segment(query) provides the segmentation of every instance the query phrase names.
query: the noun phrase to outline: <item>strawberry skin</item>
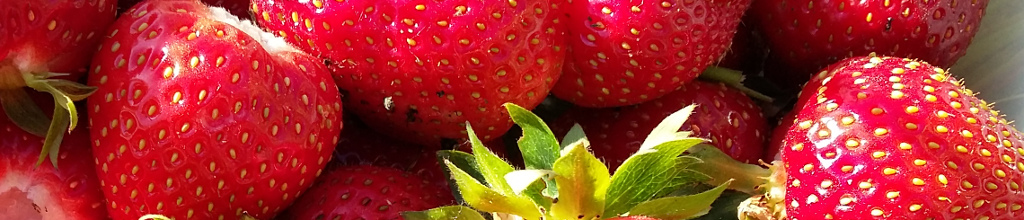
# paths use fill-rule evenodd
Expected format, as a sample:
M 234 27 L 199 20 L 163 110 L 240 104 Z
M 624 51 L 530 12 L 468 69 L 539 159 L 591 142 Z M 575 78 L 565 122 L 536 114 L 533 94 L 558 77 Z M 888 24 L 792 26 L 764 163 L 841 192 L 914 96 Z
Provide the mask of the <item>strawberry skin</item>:
M 59 170 L 49 163 L 45 163 L 37 167 L 35 162 L 39 154 L 39 146 L 44 142 L 42 138 L 21 130 L 10 122 L 6 117 L 0 117 L 0 153 L 0 180 L 0 219 L 69 219 L 98 220 L 107 219 L 107 212 L 103 205 L 104 199 L 94 168 L 88 131 L 84 129 L 77 129 L 65 135 L 60 147 L 59 162 Z M 49 98 L 38 93 L 34 97 L 49 102 Z M 51 104 L 39 102 L 44 106 L 52 108 Z
M 102 34 L 115 18 L 116 1 L 93 0 L 83 1 L 60 0 L 54 1 L 37 1 L 3 0 L 0 4 L 0 16 L 4 21 L 3 26 L 0 30 L 0 62 L 0 89 L 11 89 L 12 83 L 4 81 L 13 75 L 22 81 L 20 73 L 43 74 L 48 72 L 70 74 L 61 78 L 78 79 L 84 74 L 97 44 L 102 40 Z M 14 68 L 13 72 L 6 68 Z M 26 86 L 22 83 L 19 87 Z
M 94 59 L 89 84 L 99 88 L 95 96 L 89 99 L 90 122 L 96 165 L 108 203 L 107 207 L 114 219 L 136 219 L 145 214 L 162 214 L 172 218 L 235 219 L 247 215 L 261 219 L 269 219 L 288 205 L 313 183 L 330 158 L 342 127 L 340 95 L 328 71 L 317 58 L 301 52 L 246 21 L 240 22 L 221 8 L 210 8 L 196 0 L 144 1 L 131 9 L 115 23 Z
M 591 1 L 568 1 L 566 10 L 570 49 L 562 78 L 552 91 L 554 95 L 577 105 L 587 107 L 610 107 L 631 105 L 654 99 L 676 90 L 680 86 L 696 78 L 708 66 L 717 62 L 729 46 L 743 13 L 750 4 L 750 0 L 685 1 L 653 1 L 631 0 L 627 1 L 595 0 Z
M 282 219 L 400 219 L 400 213 L 407 211 L 420 211 L 454 203 L 452 195 L 438 186 L 408 173 L 392 168 L 364 165 L 362 166 L 346 166 L 330 171 L 318 180 L 317 184 L 301 197 L 282 215 Z
M 1008 123 L 984 101 L 977 98 L 957 80 L 940 68 L 918 60 L 890 57 L 856 57 L 839 62 L 822 71 L 803 92 L 803 104 L 793 113 L 795 120 L 784 140 L 782 157 L 788 177 L 785 202 L 787 215 L 792 219 L 1019 219 L 1024 215 L 1024 195 L 1020 186 L 1024 183 L 1024 144 L 1021 140 L 1021 133 Z
M 513 125 L 502 104 L 511 102 L 532 109 L 544 99 L 560 74 L 565 53 L 564 28 L 558 24 L 558 5 L 538 0 L 527 0 L 494 2 L 476 1 L 430 1 L 426 2 L 359 0 L 335 1 L 318 0 L 308 1 L 287 1 L 255 0 L 252 9 L 259 24 L 311 53 L 326 59 L 340 88 L 346 92 L 346 107 L 377 131 L 410 142 L 432 146 L 441 146 L 466 141 L 465 122 L 472 122 L 484 141 L 497 138 Z
M 781 78 L 794 81 L 791 86 L 807 80 L 814 72 L 841 59 L 853 56 L 864 56 L 874 52 L 883 55 L 915 58 L 947 69 L 964 55 L 971 40 L 979 28 L 988 0 L 975 0 L 969 1 L 955 0 L 905 1 L 875 0 L 858 1 L 848 0 L 760 0 L 754 2 L 750 13 L 767 40 L 775 61 L 781 63 L 783 71 L 766 72 Z
M 593 153 L 604 160 L 611 170 L 617 168 L 624 160 L 637 151 L 647 135 L 662 119 L 683 107 L 692 104 L 698 105 L 692 116 L 683 126 L 683 130 L 692 131 L 696 136 L 709 139 L 709 144 L 714 145 L 737 160 L 755 164 L 762 156 L 768 129 L 768 125 L 758 106 L 743 93 L 719 83 L 712 83 L 701 81 L 691 81 L 679 90 L 647 103 L 628 107 L 596 109 L 576 107 L 551 124 L 552 130 L 559 135 L 564 135 L 575 123 L 579 123 L 588 136 Z

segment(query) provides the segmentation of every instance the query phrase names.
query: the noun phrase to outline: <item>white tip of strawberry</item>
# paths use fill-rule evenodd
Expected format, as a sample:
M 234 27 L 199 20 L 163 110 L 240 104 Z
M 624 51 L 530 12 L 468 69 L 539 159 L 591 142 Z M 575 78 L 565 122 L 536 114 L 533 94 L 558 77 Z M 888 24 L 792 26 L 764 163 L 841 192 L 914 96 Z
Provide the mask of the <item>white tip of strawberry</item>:
M 218 21 L 228 24 L 242 31 L 260 43 L 267 52 L 272 53 L 288 51 L 299 52 L 299 50 L 285 41 L 286 40 L 271 33 L 265 32 L 251 21 L 246 19 L 242 19 L 232 14 L 226 9 L 221 7 L 211 6 L 210 8 L 211 18 Z

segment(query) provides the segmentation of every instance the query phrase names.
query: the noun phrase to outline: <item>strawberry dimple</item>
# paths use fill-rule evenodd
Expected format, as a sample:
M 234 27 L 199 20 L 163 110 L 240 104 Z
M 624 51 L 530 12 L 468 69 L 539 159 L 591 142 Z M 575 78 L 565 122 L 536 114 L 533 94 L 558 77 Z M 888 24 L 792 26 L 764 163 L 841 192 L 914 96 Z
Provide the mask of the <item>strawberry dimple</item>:
M 714 2 L 698 1 L 578 1 L 567 4 L 570 50 L 563 77 L 552 92 L 557 96 L 580 106 L 593 107 L 610 107 L 631 105 L 663 96 L 695 78 L 710 64 L 717 62 L 731 41 L 742 13 L 749 4 L 748 0 Z
M 89 83 L 99 88 L 95 96 L 88 100 L 97 167 L 109 202 L 108 209 L 116 219 L 135 219 L 144 214 L 157 213 L 178 218 L 235 218 L 242 215 L 264 218 L 275 215 L 311 184 L 330 158 L 342 126 L 340 96 L 327 70 L 317 58 L 301 53 L 274 39 L 246 34 L 258 30 L 255 26 L 234 21 L 223 11 L 214 11 L 194 0 L 144 2 L 131 9 L 115 24 L 94 60 Z
M 834 65 L 811 82 L 812 86 L 805 88 L 803 98 L 810 98 L 797 108 L 796 118 L 785 139 L 782 158 L 789 176 L 786 195 L 787 215 L 796 218 L 883 219 L 898 217 L 921 219 L 930 217 L 955 218 L 985 216 L 993 218 L 1021 216 L 1024 212 L 1011 208 L 1023 206 L 1021 187 L 1024 145 L 1016 131 L 984 102 L 941 69 L 915 60 L 887 57 L 862 57 L 845 60 Z
M 307 51 L 328 60 L 340 88 L 347 92 L 346 102 L 352 111 L 377 131 L 418 144 L 440 146 L 443 139 L 465 139 L 465 123 L 470 121 L 484 141 L 501 136 L 512 124 L 501 104 L 509 102 L 532 108 L 540 103 L 559 76 L 564 52 L 562 29 L 556 22 L 556 5 L 538 1 L 515 1 L 493 4 L 477 1 L 451 1 L 424 3 L 381 1 L 349 1 L 341 2 L 331 1 L 292 2 L 288 1 L 255 1 L 253 8 L 259 23 Z

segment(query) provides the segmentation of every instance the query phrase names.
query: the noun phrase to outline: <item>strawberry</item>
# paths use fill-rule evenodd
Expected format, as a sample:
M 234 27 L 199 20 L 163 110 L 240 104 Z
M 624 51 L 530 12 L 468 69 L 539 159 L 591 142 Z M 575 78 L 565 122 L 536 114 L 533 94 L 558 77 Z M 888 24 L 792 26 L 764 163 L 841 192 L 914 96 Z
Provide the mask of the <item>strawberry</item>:
M 627 107 L 598 109 L 575 107 L 552 124 L 552 130 L 561 135 L 566 133 L 573 124 L 577 123 L 591 135 L 593 153 L 605 161 L 613 170 L 639 148 L 647 133 L 657 125 L 659 119 L 669 115 L 685 105 L 698 104 L 693 119 L 684 124 L 684 129 L 693 132 L 695 136 L 707 138 L 711 144 L 720 148 L 734 158 L 745 162 L 756 163 L 762 156 L 768 129 L 768 125 L 757 105 L 743 93 L 720 83 L 713 83 L 701 81 L 692 81 L 673 93 L 646 103 Z
M 96 164 L 111 215 L 116 219 L 137 219 L 144 214 L 162 214 L 172 218 L 233 219 L 246 215 L 260 219 L 269 219 L 288 205 L 313 183 L 330 158 L 342 127 L 340 95 L 328 72 L 319 59 L 299 51 L 271 34 L 262 32 L 251 22 L 241 21 L 220 7 L 208 7 L 197 0 L 145 1 L 128 10 L 112 27 L 94 60 L 88 84 L 99 88 L 95 97 L 88 100 Z
M 57 162 L 57 151 L 50 151 L 51 146 L 61 146 L 60 134 L 67 133 L 76 128 L 78 124 L 77 110 L 71 102 L 82 100 L 94 92 L 95 88 L 88 87 L 77 82 L 86 71 L 90 58 L 101 39 L 102 34 L 115 18 L 116 1 L 94 0 L 58 0 L 38 1 L 4 0 L 0 2 L 0 19 L 4 20 L 0 28 L 0 104 L 8 118 L 21 129 L 39 137 L 49 137 L 42 144 L 42 152 L 52 152 L 49 156 L 52 163 Z M 27 87 L 37 91 L 50 93 L 58 107 L 53 112 L 52 122 L 32 100 L 26 91 Z
M 252 17 L 249 12 L 249 8 L 250 0 L 202 0 L 202 2 L 207 4 L 211 6 L 223 7 L 233 14 L 241 18 L 250 18 Z M 118 0 L 119 14 L 122 13 L 140 2 L 145 0 Z
M 1021 187 L 1024 181 L 1024 142 L 1019 131 L 1012 126 L 988 103 L 978 98 L 958 80 L 941 68 L 916 59 L 868 56 L 851 58 L 832 65 L 817 75 L 803 91 L 806 100 L 792 112 L 796 119 L 783 140 L 782 165 L 775 165 L 777 178 L 767 186 L 783 189 L 767 194 L 769 210 L 777 210 L 784 205 L 784 215 L 792 219 L 1019 219 L 1023 216 L 1024 196 Z
M 397 169 L 414 175 L 422 179 L 441 185 L 447 186 L 446 179 L 436 157 L 435 152 L 442 149 L 408 143 L 390 138 L 384 135 L 375 132 L 359 121 L 347 118 L 344 122 L 345 127 L 339 136 L 338 148 L 335 150 L 332 165 L 347 166 L 370 165 Z
M 883 55 L 914 58 L 945 68 L 952 66 L 964 54 L 978 28 L 989 0 L 975 0 L 969 1 L 953 0 L 907 1 L 874 0 L 870 1 L 829 0 L 759 0 L 754 3 L 750 13 L 759 29 L 764 35 L 773 54 L 770 63 L 777 63 L 779 71 L 765 72 L 783 82 L 790 81 L 789 85 L 796 85 L 806 81 L 815 71 L 844 58 L 855 56 L 864 56 L 874 52 Z
M 453 203 L 452 196 L 448 191 L 415 175 L 393 168 L 363 165 L 341 167 L 335 170 L 330 171 L 322 177 L 318 179 L 316 185 L 300 198 L 282 215 L 284 219 L 399 219 L 400 212 L 424 210 Z
M 570 49 L 565 68 L 563 79 L 558 82 L 552 92 L 560 98 L 584 107 L 611 107 L 632 105 L 660 97 L 671 92 L 700 75 L 706 67 L 718 61 L 729 46 L 743 13 L 750 4 L 750 0 L 686 1 L 644 1 L 640 0 L 620 1 L 601 0 L 597 1 L 568 1 L 566 10 Z
M 68 219 L 99 220 L 107 218 L 107 213 L 103 205 L 104 201 L 99 181 L 93 168 L 93 161 L 87 130 L 77 129 L 64 136 L 58 157 L 60 164 L 59 169 L 51 164 L 36 165 L 35 161 L 39 153 L 39 146 L 44 142 L 43 138 L 21 130 L 5 117 L 0 117 L 0 153 L 0 189 L 0 219 Z M 43 97 L 37 93 L 29 96 Z M 48 107 L 52 104 L 42 103 Z
M 374 129 L 391 137 L 429 146 L 446 146 L 465 141 L 465 124 L 468 120 L 483 128 L 480 135 L 485 141 L 494 139 L 505 133 L 513 124 L 500 104 L 510 102 L 533 108 L 541 102 L 559 77 L 564 56 L 564 27 L 558 25 L 558 5 L 538 0 L 517 0 L 488 3 L 481 1 L 430 1 L 426 2 L 359 0 L 335 1 L 318 0 L 308 1 L 287 1 L 255 0 L 252 8 L 260 24 L 312 54 L 319 55 L 329 63 L 339 87 L 346 92 L 346 106 Z

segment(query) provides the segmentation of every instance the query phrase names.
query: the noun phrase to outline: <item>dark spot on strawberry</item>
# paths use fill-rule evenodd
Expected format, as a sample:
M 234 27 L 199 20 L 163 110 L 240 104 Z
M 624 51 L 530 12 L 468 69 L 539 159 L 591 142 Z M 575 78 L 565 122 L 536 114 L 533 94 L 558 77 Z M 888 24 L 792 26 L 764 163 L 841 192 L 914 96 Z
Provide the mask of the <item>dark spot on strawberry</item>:
M 417 117 L 418 113 L 418 110 L 410 108 L 406 111 L 406 121 L 409 122 L 415 122 L 419 119 Z
M 317 220 L 321 220 L 325 219 L 324 213 L 323 215 L 322 213 L 318 215 L 314 218 Z
M 458 144 L 458 141 L 454 139 L 446 138 L 442 138 L 440 141 L 440 143 L 442 150 L 452 150 L 456 148 Z
M 334 62 L 329 59 L 324 59 L 323 62 L 325 66 L 332 66 L 333 63 Z
M 884 28 L 884 30 L 888 32 L 889 31 L 891 30 L 893 18 L 892 17 L 888 17 L 886 20 L 885 30 Z
M 435 94 L 439 97 L 443 97 L 446 93 L 442 90 L 441 91 L 437 91 Z
M 39 206 L 37 205 L 39 204 L 33 203 L 32 202 L 32 206 L 34 210 L 38 213 L 41 213 L 41 210 Z

